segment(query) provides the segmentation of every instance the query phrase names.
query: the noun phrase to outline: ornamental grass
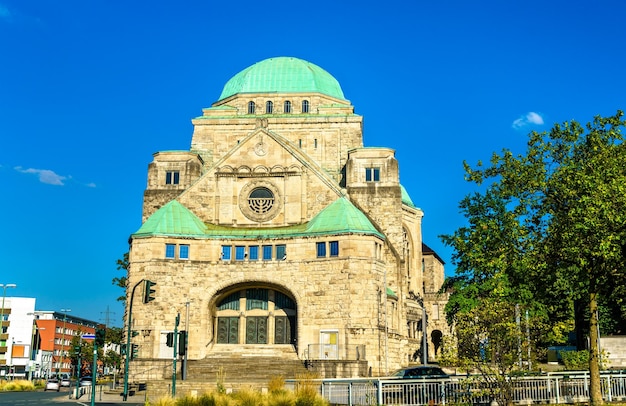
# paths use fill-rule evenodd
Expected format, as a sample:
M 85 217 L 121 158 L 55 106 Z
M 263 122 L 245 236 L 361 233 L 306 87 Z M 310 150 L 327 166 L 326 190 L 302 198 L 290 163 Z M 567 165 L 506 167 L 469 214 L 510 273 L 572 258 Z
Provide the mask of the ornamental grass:
M 0 380 L 0 391 L 33 391 L 36 389 L 35 385 L 32 381 L 26 380 Z
M 284 388 L 284 379 L 280 377 L 276 377 L 271 379 L 267 393 L 262 393 L 249 387 L 232 393 L 225 393 L 219 390 L 203 394 L 199 396 L 188 396 L 174 398 L 168 397 L 164 397 L 154 401 L 147 401 L 144 406 L 328 406 L 328 402 L 318 394 L 316 388 L 309 382 L 300 383 L 295 391 L 288 390 Z

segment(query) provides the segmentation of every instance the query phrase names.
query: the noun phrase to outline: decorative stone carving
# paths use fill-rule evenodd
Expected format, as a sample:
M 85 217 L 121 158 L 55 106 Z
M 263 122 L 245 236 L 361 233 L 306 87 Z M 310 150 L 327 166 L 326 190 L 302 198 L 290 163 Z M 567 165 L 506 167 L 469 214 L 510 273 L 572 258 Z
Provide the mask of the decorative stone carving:
M 239 207 L 243 214 L 250 220 L 261 223 L 271 220 L 278 215 L 281 209 L 283 199 L 279 189 L 274 183 L 266 180 L 259 179 L 250 182 L 244 186 L 239 194 Z

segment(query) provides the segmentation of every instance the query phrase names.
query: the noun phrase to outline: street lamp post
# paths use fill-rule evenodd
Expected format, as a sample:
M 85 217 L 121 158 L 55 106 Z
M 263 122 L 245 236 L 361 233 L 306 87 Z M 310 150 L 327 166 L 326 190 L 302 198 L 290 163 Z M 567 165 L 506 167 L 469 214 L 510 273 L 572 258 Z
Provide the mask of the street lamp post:
M 3 288 L 2 304 L 0 308 L 0 336 L 4 334 L 4 309 L 6 293 L 6 289 L 9 288 L 15 288 L 18 286 L 15 284 L 0 284 L 0 288 Z M 6 354 L 5 356 L 5 366 L 6 364 Z
M 71 309 L 60 309 L 62 310 L 60 311 L 64 313 L 63 321 L 62 338 L 61 343 L 60 362 L 59 371 L 58 369 L 59 377 L 63 367 L 64 351 L 64 345 L 66 324 L 67 314 L 69 312 L 71 312 Z

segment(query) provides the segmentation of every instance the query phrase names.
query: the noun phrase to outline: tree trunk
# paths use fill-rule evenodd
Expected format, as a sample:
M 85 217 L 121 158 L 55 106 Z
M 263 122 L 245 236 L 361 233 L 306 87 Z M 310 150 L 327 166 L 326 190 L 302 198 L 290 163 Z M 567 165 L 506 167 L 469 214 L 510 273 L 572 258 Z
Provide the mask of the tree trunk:
M 597 293 L 595 292 L 590 292 L 589 309 L 590 313 L 589 334 L 589 361 L 590 383 L 590 405 L 603 405 L 603 401 L 601 389 L 600 374 L 599 350 L 598 342 L 599 342 L 597 310 L 598 310 Z

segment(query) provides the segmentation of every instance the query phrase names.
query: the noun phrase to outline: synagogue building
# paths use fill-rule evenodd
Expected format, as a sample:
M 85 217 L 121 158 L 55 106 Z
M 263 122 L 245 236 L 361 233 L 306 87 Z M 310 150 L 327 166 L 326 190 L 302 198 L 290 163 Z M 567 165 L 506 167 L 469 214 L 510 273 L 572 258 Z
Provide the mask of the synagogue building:
M 127 303 L 132 305 L 132 342 L 138 350 L 130 364 L 131 380 L 171 377 L 172 351 L 167 335 L 175 330 L 187 332 L 179 346 L 181 374 L 201 374 L 203 366 L 236 367 L 243 359 L 262 366 L 261 358 L 275 360 L 272 364 L 299 365 L 327 377 L 377 376 L 423 360 L 425 343 L 428 362 L 436 361 L 443 335 L 450 334 L 443 311 L 447 298 L 438 292 L 444 280 L 443 260 L 422 241 L 422 212 L 418 207 L 420 190 L 406 190 L 402 185 L 394 149 L 363 145 L 363 122 L 336 79 L 319 66 L 294 57 L 269 58 L 242 70 L 227 81 L 216 101 L 194 120 L 190 149 L 155 152 L 148 169 L 141 227 L 130 237 Z M 154 293 L 144 292 L 146 280 L 154 282 Z

